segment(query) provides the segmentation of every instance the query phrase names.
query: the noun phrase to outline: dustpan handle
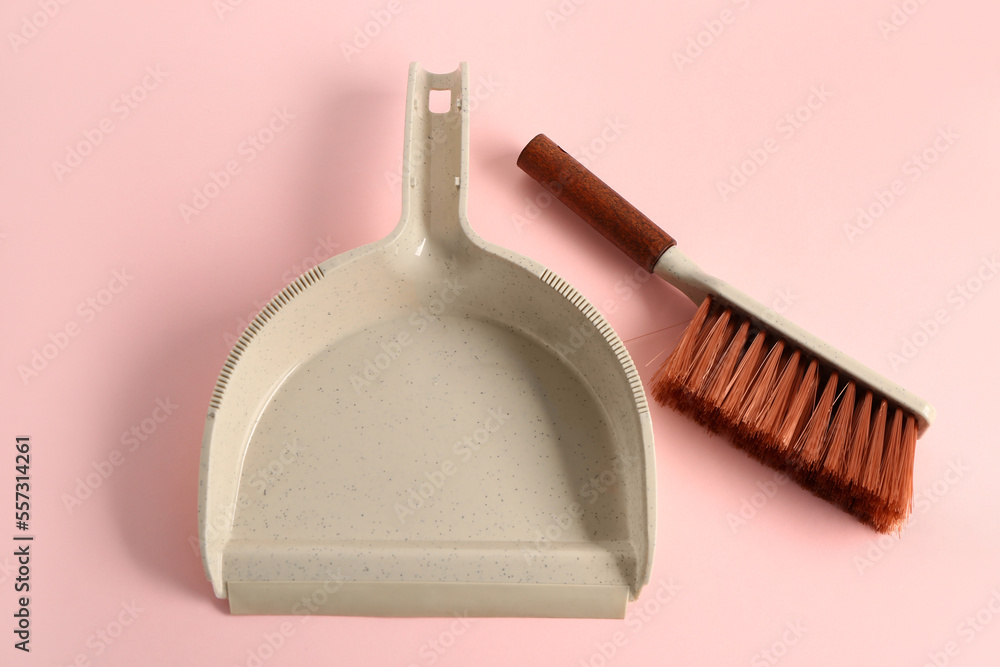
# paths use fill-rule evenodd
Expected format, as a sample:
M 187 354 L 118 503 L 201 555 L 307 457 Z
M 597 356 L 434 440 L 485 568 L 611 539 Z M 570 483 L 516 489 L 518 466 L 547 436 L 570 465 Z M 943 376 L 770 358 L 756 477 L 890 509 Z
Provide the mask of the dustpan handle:
M 574 158 L 543 134 L 539 134 L 528 143 L 517 159 L 517 165 L 643 268 L 651 273 L 659 257 L 669 248 L 675 245 L 676 241 Z

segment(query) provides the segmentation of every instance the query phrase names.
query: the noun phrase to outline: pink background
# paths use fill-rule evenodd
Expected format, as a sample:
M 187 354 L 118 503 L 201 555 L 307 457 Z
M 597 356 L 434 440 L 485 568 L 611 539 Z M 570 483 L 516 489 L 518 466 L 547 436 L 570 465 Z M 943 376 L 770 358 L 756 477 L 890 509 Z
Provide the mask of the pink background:
M 781 665 L 996 664 L 1000 653 L 1000 449 L 996 430 L 998 310 L 1000 71 L 996 4 L 984 2 L 725 0 L 665 3 L 368 1 L 359 3 L 244 1 L 136 3 L 11 0 L 0 11 L 3 95 L 0 111 L 0 260 L 4 317 L 0 498 L 6 499 L 0 541 L 11 546 L 15 435 L 32 436 L 32 653 L 13 650 L 13 546 L 0 547 L 0 660 L 3 664 L 202 665 L 288 665 Z M 935 404 L 939 421 L 917 445 L 914 519 L 901 539 L 881 537 L 796 487 L 768 485 L 773 474 L 667 409 L 654 409 L 659 518 L 653 579 L 626 621 L 482 619 L 463 627 L 448 619 L 232 617 L 212 595 L 195 550 L 197 474 L 203 423 L 214 381 L 233 340 L 266 299 L 315 262 L 387 235 L 399 216 L 400 187 L 390 182 L 401 157 L 407 66 L 414 59 L 432 71 L 449 71 L 468 60 L 477 103 L 472 114 L 470 222 L 485 238 L 539 260 L 577 287 L 608 316 L 648 380 L 681 328 L 645 335 L 689 318 L 694 308 L 663 283 L 635 281 L 631 263 L 557 205 L 526 223 L 539 188 L 514 166 L 519 149 L 538 131 L 588 159 L 591 167 L 672 234 L 700 264 Z M 200 213 L 185 220 L 180 210 L 232 159 L 241 169 Z M 251 162 L 239 146 L 270 121 L 277 108 L 295 116 Z M 769 158 L 725 197 L 718 187 L 766 144 Z M 65 499 L 100 468 L 111 472 L 70 508 Z M 42 371 L 22 378 L 34 355 L 48 351 Z M 861 207 L 880 214 L 849 234 Z M 89 153 L 62 170 L 69 146 Z M 145 420 L 144 441 L 121 439 Z

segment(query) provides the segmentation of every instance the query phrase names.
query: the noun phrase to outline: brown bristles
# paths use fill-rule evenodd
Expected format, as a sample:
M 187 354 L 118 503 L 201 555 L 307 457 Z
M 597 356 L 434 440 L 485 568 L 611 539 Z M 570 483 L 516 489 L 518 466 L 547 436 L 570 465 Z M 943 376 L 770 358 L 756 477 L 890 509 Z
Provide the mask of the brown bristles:
M 734 424 L 738 422 L 742 402 L 745 394 L 755 376 L 763 351 L 765 335 L 761 332 L 755 336 L 753 341 L 747 349 L 739 363 L 731 381 L 726 389 L 726 393 L 721 405 L 721 416 L 727 423 Z
M 915 416 L 894 405 L 810 355 L 762 329 L 738 311 L 713 304 L 711 297 L 705 298 L 678 344 L 653 378 L 652 396 L 659 402 L 686 412 L 711 431 L 727 435 L 733 443 L 760 461 L 785 472 L 806 489 L 835 504 L 880 532 L 898 531 L 906 524 L 912 504 L 912 472 L 918 428 Z
M 745 395 L 740 409 L 739 420 L 741 431 L 748 437 L 754 429 L 754 425 L 763 413 L 765 405 L 772 391 L 780 365 L 784 348 L 784 342 L 779 340 L 774 345 L 761 365 Z
M 707 298 L 701 305 L 695 314 L 674 350 L 665 361 L 654 378 L 653 396 L 659 403 L 672 402 L 680 398 L 677 394 L 684 378 L 686 378 L 692 361 L 696 353 L 697 342 L 708 314 L 711 303 Z
M 815 403 L 818 384 L 818 364 L 817 360 L 812 360 L 804 374 L 789 405 L 780 426 L 774 434 L 774 448 L 786 453 L 797 439 L 812 412 Z
M 871 423 L 872 393 L 867 391 L 862 401 L 858 406 L 852 424 L 851 432 L 849 436 L 850 440 L 845 469 L 845 478 L 851 486 L 859 485 L 867 449 L 869 429 Z
M 777 467 L 782 467 L 784 452 L 777 439 L 768 435 L 778 431 L 789 409 L 795 389 L 802 381 L 805 372 L 799 362 L 801 353 L 796 349 L 790 356 L 769 398 L 758 419 L 753 422 L 753 440 L 756 452 L 755 457 L 768 464 Z
M 824 390 L 807 424 L 794 448 L 794 453 L 798 460 L 799 465 L 811 472 L 815 470 L 823 454 L 822 446 L 824 442 L 835 398 L 838 378 L 836 373 L 832 373 L 828 379 Z
M 903 432 L 901 447 L 901 453 L 897 468 L 901 471 L 912 471 L 914 462 L 917 436 L 916 418 L 911 415 L 906 415 L 906 422 Z M 903 514 L 901 521 L 905 521 L 912 508 L 913 484 L 912 474 L 904 472 L 901 479 L 897 479 L 893 488 L 894 492 L 893 501 L 894 506 Z
M 894 463 L 898 463 L 901 456 L 902 432 L 902 411 L 897 408 L 894 412 L 893 417 L 886 441 L 883 457 L 883 468 L 888 468 L 888 474 L 880 475 L 879 486 L 879 495 L 891 493 L 896 481 L 896 472 Z
M 701 411 L 694 415 L 696 420 L 702 425 L 706 425 L 715 420 L 726 391 L 729 386 L 748 337 L 749 327 L 749 322 L 744 321 L 729 344 L 714 370 L 710 373 L 708 382 L 700 397 L 700 403 Z
M 895 506 L 897 492 L 897 488 L 901 486 L 902 482 L 899 469 L 902 463 L 903 454 L 902 439 L 903 410 L 895 409 L 889 431 L 887 435 L 879 484 L 879 497 L 889 499 L 893 512 L 898 512 L 901 508 Z M 898 522 L 898 517 L 886 517 L 885 521 L 895 518 Z
M 820 470 L 821 483 L 825 486 L 832 483 L 834 486 L 837 475 L 846 475 L 846 458 L 854 409 L 855 386 L 853 382 L 848 382 L 839 401 L 839 405 L 826 434 L 826 441 L 824 445 L 826 451 Z
M 691 371 L 687 376 L 685 384 L 693 394 L 699 394 L 708 381 L 709 374 L 715 366 L 719 356 L 722 352 L 726 342 L 732 338 L 733 332 L 729 325 L 731 311 L 726 309 L 714 323 L 708 335 L 700 344 L 701 348 L 698 352 L 692 365 Z
M 877 497 L 880 484 L 881 461 L 882 461 L 885 430 L 888 409 L 887 402 L 883 399 L 869 429 L 869 436 L 866 455 L 860 483 L 861 488 L 871 496 Z

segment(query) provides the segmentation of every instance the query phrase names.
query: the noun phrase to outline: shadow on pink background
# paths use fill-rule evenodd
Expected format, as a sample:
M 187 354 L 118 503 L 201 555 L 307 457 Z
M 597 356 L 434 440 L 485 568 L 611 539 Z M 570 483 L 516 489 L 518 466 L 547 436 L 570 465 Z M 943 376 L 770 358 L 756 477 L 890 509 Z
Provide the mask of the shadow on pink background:
M 31 653 L 17 652 L 9 629 L 2 664 L 89 665 L 649 665 L 986 665 L 1000 658 L 1000 535 L 996 486 L 1000 465 L 995 428 L 998 305 L 1000 56 L 993 3 L 844 2 L 824 4 L 719 0 L 712 3 L 513 2 L 502 5 L 397 0 L 356 4 L 219 0 L 159 5 L 15 0 L 0 11 L 6 42 L 0 62 L 4 94 L 0 112 L 0 265 L 4 270 L 3 438 L 32 437 Z M 559 206 L 537 208 L 538 186 L 514 166 L 517 153 L 536 132 L 549 134 L 672 234 L 698 263 L 935 404 L 939 420 L 917 446 L 914 519 L 901 538 L 880 537 L 797 487 L 775 484 L 773 474 L 667 409 L 655 409 L 659 518 L 653 579 L 625 621 L 235 617 L 212 595 L 197 554 L 196 505 L 201 434 L 212 386 L 235 337 L 270 297 L 312 264 L 388 234 L 400 214 L 399 173 L 407 66 L 412 60 L 435 72 L 469 62 L 473 96 L 469 219 L 482 237 L 545 263 L 585 294 L 625 339 L 646 383 L 676 339 L 694 307 L 662 282 L 638 280 L 633 264 Z M 15 558 L 0 555 L 0 606 L 13 627 Z M 273 141 L 250 152 L 244 142 L 276 118 Z M 7 460 L 0 497 L 13 498 L 13 446 Z M 240 169 L 227 180 L 217 175 L 233 160 Z

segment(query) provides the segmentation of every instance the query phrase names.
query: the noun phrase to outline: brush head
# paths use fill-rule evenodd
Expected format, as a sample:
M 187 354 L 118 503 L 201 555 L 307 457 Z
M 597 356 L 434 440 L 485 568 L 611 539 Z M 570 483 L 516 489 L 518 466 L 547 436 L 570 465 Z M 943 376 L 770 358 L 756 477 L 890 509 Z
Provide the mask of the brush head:
M 881 533 L 899 532 L 908 519 L 912 504 L 912 472 L 917 433 L 917 416 L 838 372 L 837 368 L 769 331 L 763 330 L 742 313 L 714 301 L 710 295 L 705 297 L 677 346 L 653 378 L 653 399 L 686 413 L 711 431 L 722 434 L 752 457 L 787 474 L 805 488 L 836 505 Z

